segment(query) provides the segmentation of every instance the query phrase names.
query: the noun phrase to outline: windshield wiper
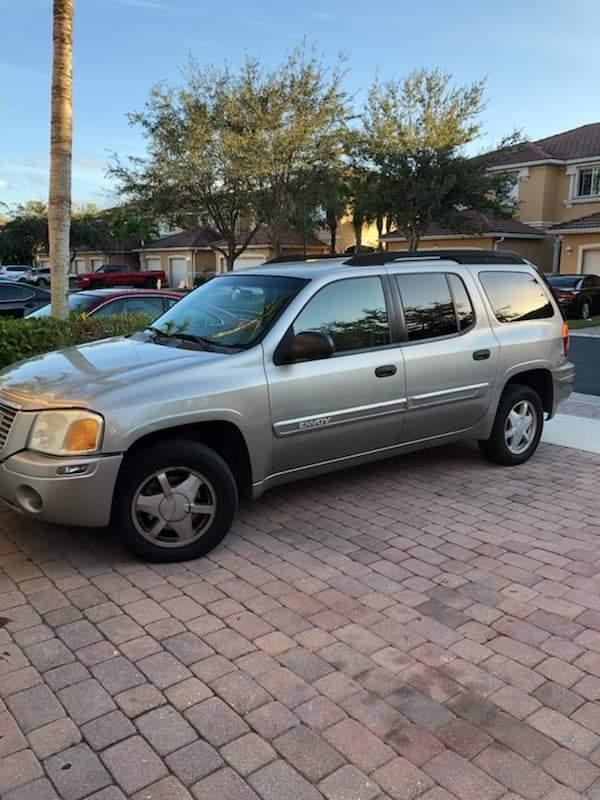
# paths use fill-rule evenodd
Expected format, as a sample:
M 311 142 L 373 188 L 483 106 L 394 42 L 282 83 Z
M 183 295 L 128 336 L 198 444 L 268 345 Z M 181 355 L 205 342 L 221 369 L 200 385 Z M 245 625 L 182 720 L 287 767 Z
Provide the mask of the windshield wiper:
M 164 331 L 152 325 L 146 328 L 158 336 L 169 339 L 177 339 L 181 341 L 212 347 L 216 344 L 211 340 L 202 336 L 173 331 Z

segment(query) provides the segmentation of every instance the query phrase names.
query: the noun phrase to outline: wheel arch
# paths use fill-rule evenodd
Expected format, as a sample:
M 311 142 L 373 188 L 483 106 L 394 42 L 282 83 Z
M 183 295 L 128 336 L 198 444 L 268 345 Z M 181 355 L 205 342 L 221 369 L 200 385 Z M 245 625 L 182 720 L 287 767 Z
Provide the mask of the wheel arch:
M 240 428 L 231 421 L 223 420 L 211 420 L 180 425 L 159 430 L 148 433 L 135 440 L 126 451 L 120 471 L 126 468 L 128 457 L 146 448 L 162 442 L 171 441 L 177 438 L 182 438 L 203 444 L 216 452 L 227 464 L 235 479 L 240 496 L 247 498 L 251 497 L 253 477 L 251 460 L 247 442 Z
M 550 370 L 546 368 L 536 368 L 522 371 L 514 374 L 508 379 L 503 388 L 503 394 L 508 386 L 515 385 L 522 385 L 527 386 L 536 392 L 539 396 L 542 402 L 542 407 L 547 414 L 551 415 L 553 408 L 553 394 L 554 392 L 552 374 Z

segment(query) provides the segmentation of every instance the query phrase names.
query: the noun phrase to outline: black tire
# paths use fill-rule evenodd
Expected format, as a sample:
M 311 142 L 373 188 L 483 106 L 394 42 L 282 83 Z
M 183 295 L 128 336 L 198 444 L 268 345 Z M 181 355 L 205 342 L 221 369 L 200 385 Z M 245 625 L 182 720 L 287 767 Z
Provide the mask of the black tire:
M 44 278 L 39 278 L 37 281 L 37 286 L 40 288 L 44 288 L 48 287 L 49 283 L 49 281 Z
M 144 285 L 145 288 L 156 288 L 157 284 L 156 279 L 154 278 L 149 278 L 145 280 Z
M 487 459 L 495 463 L 506 466 L 515 466 L 528 461 L 537 449 L 543 431 L 544 415 L 542 403 L 538 394 L 528 386 L 517 384 L 510 384 L 503 392 L 497 411 L 491 434 L 489 439 L 479 441 L 479 445 L 482 452 Z M 510 449 L 505 435 L 509 414 L 520 403 L 529 403 L 536 415 L 536 428 L 531 440 L 523 452 L 515 453 Z
M 592 317 L 592 304 L 589 298 L 583 297 L 579 302 L 577 312 L 577 319 L 587 320 Z
M 102 281 L 91 281 L 90 285 L 90 289 L 95 290 L 104 288 L 104 285 Z
M 238 509 L 238 491 L 236 482 L 227 464 L 216 452 L 202 444 L 182 439 L 177 439 L 145 447 L 125 459 L 117 484 L 113 502 L 111 526 L 114 532 L 130 550 L 145 560 L 153 562 L 165 562 L 182 561 L 198 558 L 205 555 L 218 545 L 230 530 Z M 202 474 L 210 484 L 214 494 L 216 510 L 212 521 L 200 538 L 188 544 L 170 547 L 151 542 L 140 533 L 134 520 L 133 505 L 139 489 L 155 472 L 175 467 L 185 467 Z

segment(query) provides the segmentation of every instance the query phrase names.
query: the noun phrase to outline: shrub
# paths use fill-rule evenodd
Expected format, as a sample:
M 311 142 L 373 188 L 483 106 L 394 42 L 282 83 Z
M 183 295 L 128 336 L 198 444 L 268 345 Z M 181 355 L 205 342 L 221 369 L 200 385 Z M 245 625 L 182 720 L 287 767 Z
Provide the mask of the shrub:
M 130 334 L 142 329 L 151 323 L 152 318 L 146 315 L 119 315 L 100 317 L 87 317 L 83 315 L 72 315 L 67 320 L 61 321 L 51 318 L 13 319 L 0 317 L 0 370 L 18 361 L 44 353 L 74 345 L 81 344 L 115 336 Z

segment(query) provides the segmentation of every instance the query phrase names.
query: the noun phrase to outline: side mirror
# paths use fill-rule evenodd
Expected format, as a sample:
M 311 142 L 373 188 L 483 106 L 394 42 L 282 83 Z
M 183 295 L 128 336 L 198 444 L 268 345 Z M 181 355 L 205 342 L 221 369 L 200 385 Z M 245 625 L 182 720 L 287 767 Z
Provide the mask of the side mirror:
M 336 350 L 331 336 L 323 333 L 307 331 L 296 334 L 290 329 L 285 336 L 276 351 L 274 360 L 276 365 L 327 358 L 331 357 Z

